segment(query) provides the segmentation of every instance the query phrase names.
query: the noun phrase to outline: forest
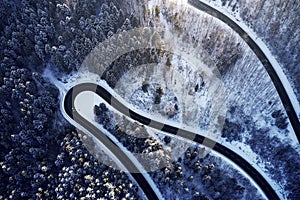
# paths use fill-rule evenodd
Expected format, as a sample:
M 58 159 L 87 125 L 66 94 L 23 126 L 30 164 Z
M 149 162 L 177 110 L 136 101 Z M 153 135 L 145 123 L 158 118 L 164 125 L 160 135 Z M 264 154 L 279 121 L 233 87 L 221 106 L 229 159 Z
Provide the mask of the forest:
M 50 80 L 43 75 L 45 69 L 51 69 L 59 82 L 70 74 L 79 73 L 86 56 L 100 43 L 119 33 L 141 27 L 164 28 L 168 26 L 172 31 L 180 33 L 204 50 L 217 67 L 226 88 L 226 98 L 229 102 L 224 126 L 221 135 L 221 140 L 231 144 L 243 144 L 259 157 L 257 162 L 263 165 L 265 170 L 272 180 L 279 184 L 287 199 L 293 199 L 293 195 L 300 193 L 300 167 L 299 150 L 290 141 L 289 122 L 273 85 L 259 61 L 251 50 L 234 32 L 206 14 L 193 12 L 186 8 L 181 8 L 156 0 L 153 6 L 146 0 L 125 1 L 111 0 L 72 0 L 68 1 L 60 0 L 39 1 L 27 0 L 0 0 L 0 129 L 0 199 L 145 199 L 138 185 L 124 172 L 102 163 L 90 152 L 85 148 L 78 132 L 62 115 L 59 104 L 60 92 Z M 165 135 L 154 137 L 147 132 L 146 128 L 123 119 L 116 121 L 115 116 L 106 105 L 101 104 L 94 107 L 95 120 L 113 135 L 131 152 L 165 157 L 163 161 L 154 159 L 152 164 L 147 166 L 148 158 L 139 158 L 166 199 L 172 199 L 179 196 L 188 199 L 258 199 L 262 198 L 250 181 L 231 166 L 217 156 L 209 155 L 200 159 L 203 150 L 201 146 L 191 145 L 178 160 L 171 160 L 170 149 L 184 141 Z M 238 14 L 268 45 L 271 51 L 282 65 L 300 100 L 299 57 L 299 17 L 295 16 L 299 10 L 298 3 L 278 1 L 273 5 L 267 0 L 259 1 L 254 7 L 248 5 L 252 2 L 222 1 L 220 5 Z M 135 66 L 163 61 L 168 68 L 172 65 L 169 53 L 161 49 L 145 49 L 129 52 L 108 65 L 104 73 L 99 75 L 113 90 L 120 78 Z M 169 118 L 176 118 L 182 107 L 174 97 L 171 103 L 175 105 L 164 113 Z M 156 86 L 154 104 L 164 104 L 163 96 L 167 89 Z M 154 86 L 145 81 L 140 87 L 137 95 L 147 93 Z M 192 93 L 199 91 L 205 86 L 200 82 Z M 165 166 L 155 171 L 150 170 L 163 164 Z M 145 138 L 136 138 L 135 134 L 143 135 Z M 110 56 L 108 51 L 104 56 Z M 139 41 L 129 41 L 135 43 Z
M 138 188 L 128 177 L 125 173 L 100 163 L 85 149 L 74 128 L 64 120 L 60 112 L 58 103 L 59 91 L 55 86 L 42 76 L 44 69 L 50 66 L 52 70 L 59 74 L 66 74 L 78 68 L 86 55 L 94 46 L 110 35 L 122 30 L 126 30 L 138 25 L 138 21 L 129 10 L 120 10 L 120 3 L 116 3 L 104 1 L 58 1 L 54 0 L 48 1 L 10 1 L 2 0 L 0 10 L 1 19 L 0 24 L 0 55 L 1 59 L 0 76 L 0 108 L 1 112 L 0 119 L 1 123 L 0 134 L 0 199 L 59 199 L 102 198 L 111 199 L 115 198 L 138 199 L 143 197 L 138 196 Z

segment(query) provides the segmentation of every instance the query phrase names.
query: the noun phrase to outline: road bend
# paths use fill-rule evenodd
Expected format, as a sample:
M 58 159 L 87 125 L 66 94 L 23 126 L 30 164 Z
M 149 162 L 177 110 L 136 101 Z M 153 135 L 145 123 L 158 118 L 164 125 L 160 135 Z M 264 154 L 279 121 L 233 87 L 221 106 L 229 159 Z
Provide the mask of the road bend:
M 231 160 L 244 170 L 258 185 L 269 199 L 275 200 L 280 199 L 276 192 L 262 175 L 249 163 L 242 157 L 230 149 L 217 142 L 196 133 L 173 126 L 156 121 L 139 114 L 124 105 L 104 88 L 102 86 L 92 83 L 82 83 L 75 86 L 68 91 L 65 97 L 64 106 L 66 112 L 71 118 L 76 120 L 80 125 L 84 127 L 105 145 L 109 148 L 114 155 L 120 160 L 129 171 L 138 172 L 140 171 L 123 151 L 111 140 L 90 122 L 83 118 L 75 109 L 74 100 L 79 93 L 86 91 L 90 91 L 95 93 L 98 95 L 114 108 L 126 116 L 152 128 L 163 127 L 158 131 L 164 131 L 175 136 L 184 138 L 184 139 L 196 142 L 202 145 L 215 143 L 213 149 Z M 133 173 L 132 175 L 143 190 L 149 199 L 158 199 L 155 193 L 144 177 L 139 173 Z
M 63 103 L 66 112 L 68 116 L 82 126 L 88 131 L 92 134 L 108 148 L 125 167 L 142 189 L 144 193 L 148 199 L 159 199 L 158 196 L 152 188 L 144 176 L 140 169 L 136 167 L 136 166 L 126 154 L 118 147 L 116 143 L 103 133 L 95 126 L 92 123 L 81 116 L 76 109 L 74 104 L 76 96 L 80 93 L 84 91 L 93 91 L 94 93 L 95 86 L 87 85 L 79 85 L 78 87 L 76 86 L 70 89 L 65 96 L 65 99 Z M 102 93 L 102 98 L 107 101 L 109 97 L 106 93 Z

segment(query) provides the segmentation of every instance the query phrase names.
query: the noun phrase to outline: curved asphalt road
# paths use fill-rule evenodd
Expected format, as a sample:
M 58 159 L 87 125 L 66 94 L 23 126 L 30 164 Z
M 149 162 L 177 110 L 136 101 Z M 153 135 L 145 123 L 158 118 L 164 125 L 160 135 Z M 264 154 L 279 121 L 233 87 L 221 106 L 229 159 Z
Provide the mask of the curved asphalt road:
M 119 160 L 126 168 L 130 172 L 140 172 L 138 173 L 131 173 L 132 176 L 143 190 L 148 199 L 154 200 L 159 199 L 148 182 L 142 174 L 141 172 L 125 153 L 108 137 L 103 133 L 95 126 L 84 118 L 76 111 L 74 103 L 76 96 L 80 93 L 84 91 L 90 91 L 95 92 L 95 88 L 97 88 L 96 93 L 101 95 L 102 98 L 108 102 L 110 102 L 111 96 L 106 90 L 103 93 L 103 88 L 99 90 L 98 89 L 97 85 L 91 84 L 81 84 L 70 89 L 66 94 L 65 99 L 63 103 L 65 110 L 68 116 L 82 126 L 92 134 L 106 146 Z
M 65 97 L 64 107 L 68 115 L 78 123 L 84 127 L 110 149 L 113 154 L 120 160 L 129 171 L 139 171 L 134 164 L 119 147 L 96 127 L 79 115 L 74 106 L 74 101 L 77 95 L 82 92 L 87 91 L 95 92 L 98 95 L 120 112 L 129 117 L 143 124 L 169 133 L 190 140 L 194 137 L 193 141 L 198 143 L 204 145 L 203 141 L 206 140 L 205 145 L 206 143 L 210 147 L 212 146 L 208 144 L 214 144 L 213 150 L 217 151 L 231 160 L 243 169 L 247 173 L 248 173 L 264 192 L 269 199 L 275 200 L 279 198 L 274 190 L 259 172 L 242 157 L 223 145 L 205 137 L 192 132 L 158 122 L 141 115 L 129 109 L 113 96 L 104 88 L 98 85 L 91 83 L 83 83 L 75 86 L 68 91 Z M 158 199 L 151 187 L 140 173 L 133 173 L 132 175 L 141 187 L 149 199 Z
M 259 59 L 268 73 L 278 93 L 286 112 L 299 142 L 300 142 L 300 122 L 289 97 L 279 77 L 273 67 L 271 63 L 268 59 L 264 53 L 251 37 L 237 24 L 232 20 L 228 17 L 222 13 L 206 4 L 198 0 L 188 0 L 188 3 L 196 8 L 209 14 L 217 18 L 225 23 L 236 32 L 240 35 L 240 36 L 248 45 L 256 55 Z

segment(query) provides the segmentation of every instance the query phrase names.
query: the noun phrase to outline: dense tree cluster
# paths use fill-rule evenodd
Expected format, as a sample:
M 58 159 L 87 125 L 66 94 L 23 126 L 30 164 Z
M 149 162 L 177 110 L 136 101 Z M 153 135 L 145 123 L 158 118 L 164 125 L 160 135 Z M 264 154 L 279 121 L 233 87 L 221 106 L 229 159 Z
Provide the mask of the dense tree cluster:
M 234 106 L 229 109 L 227 118 L 232 120 L 225 122 L 224 129 L 222 135 L 227 141 L 242 141 L 242 137 L 245 141 L 245 144 L 248 144 L 255 153 L 260 156 L 263 163 L 271 163 L 264 165 L 269 172 L 269 173 L 275 181 L 284 185 L 284 189 L 292 194 L 299 193 L 299 188 L 297 187 L 300 183 L 299 173 L 297 174 L 300 170 L 299 159 L 299 153 L 288 143 L 271 134 L 273 130 L 268 127 L 262 128 L 258 128 L 254 119 L 246 114 L 238 106 Z M 280 109 L 270 114 L 271 124 L 276 126 L 280 130 L 285 129 L 287 125 L 286 116 Z
M 300 174 L 298 173 L 300 170 L 300 157 L 298 152 L 289 144 L 283 143 L 279 138 L 271 136 L 271 130 L 268 128 L 263 128 L 261 129 L 257 129 L 252 132 L 252 136 L 247 143 L 250 145 L 254 152 L 258 154 L 262 158 L 263 162 L 271 163 L 271 165 L 266 165 L 266 167 L 270 173 L 273 179 L 277 182 L 283 183 L 285 191 L 288 191 L 290 196 L 294 194 L 299 194 L 300 191 L 298 186 L 300 183 Z
M 55 163 L 59 170 L 57 181 L 57 184 L 54 189 L 57 195 L 57 199 L 78 199 L 82 198 L 93 199 L 98 199 L 102 198 L 109 199 L 120 199 L 124 198 L 129 199 L 138 199 L 138 188 L 130 181 L 125 173 L 100 163 L 84 148 L 81 141 L 74 135 L 68 133 L 61 144 L 62 150 L 58 155 Z
M 44 69 L 49 66 L 62 73 L 67 73 L 78 68 L 84 58 L 94 46 L 116 32 L 128 29 L 139 24 L 137 20 L 115 6 L 113 2 L 93 1 L 28 1 L 9 1 L 5 0 L 1 2 L 0 15 L 1 19 L 0 26 L 0 109 L 0 199 L 76 199 L 80 197 L 101 198 L 112 199 L 117 197 L 123 197 L 127 199 L 137 199 L 137 187 L 132 184 L 124 173 L 98 163 L 82 145 L 76 135 L 67 135 L 74 129 L 65 122 L 59 111 L 58 98 L 59 91 L 41 75 Z
M 137 193 L 138 189 L 124 173 L 99 163 L 83 146 L 73 128 L 64 121 L 58 109 L 58 91 L 41 75 L 44 69 L 49 66 L 62 73 L 67 73 L 79 68 L 84 59 L 96 45 L 115 34 L 138 26 L 140 22 L 133 14 L 128 12 L 129 3 L 118 1 L 89 1 L 65 0 L 36 1 L 28 0 L 16 1 L 2 0 L 0 10 L 0 124 L 0 199 L 74 199 L 83 198 L 98 199 L 102 198 L 109 199 L 138 199 Z M 158 171 L 151 173 L 160 188 L 169 188 L 163 191 L 166 198 L 177 193 L 183 198 L 203 199 L 208 198 L 218 199 L 222 198 L 239 199 L 243 197 L 253 199 L 253 190 L 245 180 L 226 172 L 219 165 L 220 161 L 210 156 L 199 158 L 203 151 L 198 148 L 189 148 L 185 153 L 184 157 Z M 238 121 L 226 119 L 222 136 L 231 141 L 241 141 L 241 133 L 247 133 L 246 141 L 256 153 L 260 155 L 264 161 L 273 164 L 265 166 L 273 174 L 273 179 L 283 184 L 286 190 L 297 194 L 300 176 L 294 173 L 300 171 L 299 155 L 289 144 L 283 144 L 277 137 L 271 137 L 269 128 L 257 129 L 252 119 L 233 106 L 230 110 L 231 115 L 241 116 Z M 95 107 L 96 120 L 111 133 L 132 153 L 152 155 L 152 158 L 168 156 L 163 149 L 163 142 L 149 135 L 144 127 L 123 119 L 121 125 L 114 122 L 112 114 L 103 103 Z M 283 20 L 271 20 L 266 32 L 260 26 L 255 28 L 279 53 L 281 64 L 293 63 L 287 68 L 297 86 L 299 70 L 296 66 L 300 56 L 282 50 L 285 45 L 294 52 L 299 48 L 299 30 L 286 32 L 281 24 L 286 20 L 296 28 L 297 22 L 286 15 Z M 235 40 L 229 39 L 222 29 L 205 19 L 202 24 L 214 26 L 200 42 L 192 33 L 188 36 L 191 41 L 201 44 L 212 56 L 222 74 L 226 73 L 230 66 L 234 65 L 243 53 L 240 44 Z M 148 63 L 157 63 L 165 52 L 160 49 L 140 49 L 121 56 L 108 66 L 102 77 L 113 88 L 123 74 L 133 67 Z M 271 113 L 272 124 L 283 130 L 287 127 L 286 117 L 281 110 Z M 175 29 L 182 32 L 188 28 L 178 22 L 186 20 L 177 13 L 167 12 L 167 20 L 172 22 Z M 165 9 L 155 6 L 154 17 L 148 22 L 151 27 Z M 158 89 L 154 103 L 160 104 L 163 90 Z M 285 10 L 291 8 L 295 11 L 299 8 L 284 2 Z M 151 12 L 144 7 L 144 21 Z M 288 35 L 282 39 L 282 34 L 274 35 L 278 30 Z M 260 9 L 256 16 L 263 15 L 266 9 Z M 167 135 L 164 139 L 165 144 L 169 144 L 171 140 Z M 149 88 L 146 84 L 142 86 L 143 92 L 147 92 Z M 240 16 L 248 18 L 248 12 L 244 11 Z M 128 40 L 134 44 L 138 42 L 139 38 Z M 175 111 L 168 108 L 166 112 L 172 115 Z M 162 161 L 153 159 L 159 167 Z M 165 64 L 171 66 L 170 59 Z M 123 41 L 122 37 L 115 40 Z M 262 8 L 266 1 L 262 1 Z M 276 8 L 269 12 L 276 12 Z M 199 84 L 195 90 L 199 89 Z
M 122 10 L 118 9 L 113 2 L 101 4 L 101 6 L 91 0 L 89 7 L 94 8 L 90 11 L 86 10 L 90 13 L 83 13 L 84 9 L 80 8 L 74 14 L 69 7 L 64 7 L 64 5 L 60 5 L 59 16 L 60 21 L 57 26 L 58 32 L 62 34 L 57 34 L 58 43 L 55 47 L 55 51 L 51 60 L 56 65 L 71 70 L 79 67 L 83 60 L 92 49 L 101 42 L 116 33 L 122 32 L 124 30 L 128 30 L 138 25 L 135 17 L 133 15 L 126 17 Z M 92 10 L 100 10 L 97 12 Z M 77 4 L 76 7 L 81 6 Z
M 200 158 L 204 151 L 204 148 L 194 147 L 189 147 L 184 154 L 182 158 L 180 158 L 175 162 L 165 162 L 161 169 L 150 172 L 150 174 L 158 185 L 161 191 L 166 198 L 172 198 L 177 195 L 187 198 L 199 199 L 207 199 L 211 198 L 216 199 L 226 198 L 235 199 L 240 199 L 246 196 L 248 198 L 252 198 L 256 197 L 256 189 L 241 175 L 236 175 L 236 173 L 229 170 L 224 170 L 222 165 L 221 159 L 211 156 L 207 156 L 204 158 Z M 153 152 L 157 151 L 162 148 L 162 144 L 158 143 L 145 132 L 146 130 L 141 125 L 123 120 L 122 126 L 127 128 L 125 133 L 119 124 L 114 127 L 114 118 L 112 112 L 108 110 L 108 109 L 102 102 L 99 106 L 95 106 L 94 111 L 96 115 L 96 121 L 103 125 L 103 127 L 115 136 L 131 152 L 140 154 L 145 153 L 149 155 Z M 167 137 L 166 141 L 171 142 Z M 147 167 L 147 163 L 143 166 Z M 230 188 L 225 186 L 230 185 Z
M 136 123 L 133 124 L 124 117 L 122 121 L 122 125 L 117 124 L 114 122 L 114 118 L 112 114 L 105 105 L 103 102 L 99 106 L 95 105 L 94 111 L 96 115 L 96 121 L 102 125 L 107 130 L 111 133 L 130 151 L 134 153 L 141 153 L 147 151 L 147 153 L 156 151 L 162 149 L 162 144 L 155 141 L 155 139 L 148 134 L 146 128 Z
M 233 141 L 242 141 L 242 133 L 246 132 L 245 131 L 245 129 L 249 130 L 253 127 L 247 125 L 249 124 L 251 119 L 249 116 L 245 115 L 242 113 L 238 114 L 242 117 L 238 118 L 235 118 L 234 116 L 236 112 L 236 107 L 230 107 L 227 113 L 227 117 L 226 117 L 224 125 L 222 131 L 222 137 L 225 138 L 226 138 L 226 140 L 230 142 Z
M 264 0 L 253 3 L 251 0 L 240 1 L 234 0 L 227 0 L 229 1 L 222 0 L 222 6 L 234 14 L 238 14 L 241 19 L 250 27 L 254 30 L 259 37 L 266 43 L 268 47 L 279 62 L 287 75 L 294 88 L 294 90 L 297 94 L 298 101 L 300 101 L 300 72 L 299 68 L 300 58 L 300 43 L 299 14 L 300 10 L 299 3 L 292 1 L 276 1 Z
M 225 123 L 222 132 L 222 137 L 226 138 L 226 140 L 231 142 L 232 141 L 242 141 L 241 133 L 242 133 L 244 128 L 243 127 L 242 125 L 234 122 L 231 122 L 227 119 L 225 119 Z
M 118 124 L 115 123 L 115 118 L 105 105 L 102 102 L 99 106 L 95 106 L 94 111 L 96 115 L 96 121 L 117 138 L 122 144 L 126 148 L 134 155 L 144 168 L 145 170 L 149 171 L 153 171 L 158 169 L 164 166 L 170 162 L 170 152 L 166 151 L 163 147 L 163 142 L 158 139 L 152 135 L 149 134 L 144 126 L 137 123 L 133 123 L 123 116 L 123 117 L 118 119 Z
M 272 118 L 274 118 L 274 125 L 281 129 L 286 129 L 288 125 L 287 118 L 286 114 L 285 116 L 284 113 L 280 110 L 276 110 L 278 111 L 274 111 L 272 114 Z
M 126 15 L 111 2 L 109 4 L 93 1 L 71 1 L 68 3 L 61 1 L 43 1 L 35 3 L 28 1 L 21 1 L 20 4 L 12 5 L 9 11 L 2 11 L 10 14 L 6 19 L 12 23 L 3 23 L 4 28 L 0 40 L 0 53 L 1 59 L 8 58 L 12 58 L 19 64 L 24 64 L 31 63 L 33 68 L 39 69 L 38 66 L 50 64 L 54 65 L 64 72 L 69 72 L 79 67 L 86 55 L 98 44 L 115 33 L 130 29 L 138 25 L 137 19 L 132 15 Z M 9 5 L 12 3 L 6 2 L 2 3 Z
M 172 5 L 170 5 L 170 8 L 163 4 L 163 8 L 161 8 L 163 14 L 174 30 L 178 32 L 182 35 L 184 35 L 186 41 L 195 46 L 200 45 L 211 57 L 216 64 L 218 69 L 222 75 L 226 73 L 230 67 L 234 66 L 238 60 L 242 57 L 243 53 L 243 48 L 236 38 L 229 34 L 227 30 L 219 24 L 214 22 L 208 17 L 204 16 L 200 16 L 195 13 L 188 10 L 182 9 L 178 12 L 176 9 L 172 9 Z M 201 27 L 209 27 L 207 29 Z M 150 22 L 153 21 L 150 17 Z
M 7 197 L 11 195 L 14 198 L 27 198 L 32 197 L 37 190 L 42 184 L 47 188 L 47 181 L 36 183 L 32 182 L 40 171 L 42 166 L 52 169 L 50 162 L 54 161 L 52 156 L 59 151 L 56 142 L 60 137 L 57 130 L 53 126 L 53 121 L 57 111 L 58 106 L 57 102 L 58 94 L 58 90 L 42 78 L 40 74 L 36 72 L 32 73 L 27 69 L 14 66 L 1 68 L 1 83 L 0 92 L 2 97 L 0 101 L 1 113 L 1 125 L 0 129 L 1 137 L 0 145 L 1 151 L 1 173 L 3 177 L 0 190 L 4 192 L 3 195 Z M 37 89 L 43 84 L 43 89 Z
M 202 159 L 204 148 L 194 147 L 190 147 L 185 151 L 184 155 L 170 165 L 161 169 L 160 171 L 152 172 L 151 175 L 162 190 L 163 194 L 170 199 L 175 194 L 179 194 L 181 198 L 198 199 L 228 199 L 257 198 L 256 189 L 249 184 L 248 180 L 241 175 L 231 170 L 226 164 L 222 164 L 221 159 L 208 155 Z
M 166 52 L 161 49 L 138 49 L 140 50 L 135 50 L 127 53 L 123 55 L 118 58 L 112 63 L 107 68 L 104 73 L 103 73 L 101 78 L 107 81 L 107 82 L 113 89 L 116 85 L 116 84 L 119 80 L 125 73 L 131 69 L 147 63 L 157 63 L 161 60 L 161 55 L 165 53 Z M 137 43 L 143 39 L 138 38 L 134 41 L 132 41 Z M 135 46 L 135 44 L 132 45 Z
M 76 136 L 72 135 L 67 135 L 63 140 L 63 136 L 71 130 L 66 129 L 57 123 L 57 118 L 61 119 L 61 117 L 57 112 L 59 107 L 57 101 L 58 95 L 58 91 L 37 72 L 30 73 L 29 69 L 13 67 L 9 67 L 1 68 L 1 83 L 0 92 L 2 97 L 0 101 L 0 109 L 1 113 L 0 142 L 1 155 L 0 166 L 0 174 L 1 180 L 0 184 L 1 198 L 25 199 L 36 198 L 67 198 L 95 196 L 97 198 L 104 197 L 109 199 L 116 198 L 114 196 L 137 199 L 137 188 L 129 180 L 127 176 L 123 173 L 98 163 L 96 161 L 82 145 Z M 71 184 L 73 180 L 75 183 Z

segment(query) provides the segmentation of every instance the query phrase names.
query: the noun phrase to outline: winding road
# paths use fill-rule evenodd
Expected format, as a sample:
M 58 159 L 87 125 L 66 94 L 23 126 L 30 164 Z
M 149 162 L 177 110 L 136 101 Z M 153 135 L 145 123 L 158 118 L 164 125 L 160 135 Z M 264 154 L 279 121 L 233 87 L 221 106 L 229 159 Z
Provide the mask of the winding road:
M 271 186 L 257 170 L 243 158 L 228 148 L 217 142 L 198 134 L 176 127 L 153 120 L 141 115 L 130 109 L 124 105 L 104 88 L 102 86 L 91 83 L 81 83 L 70 89 L 65 96 L 63 104 L 65 111 L 69 117 L 84 127 L 99 140 L 122 162 L 129 172 L 138 172 L 140 171 L 136 166 L 124 152 L 109 138 L 90 122 L 81 116 L 76 109 L 74 103 L 75 99 L 81 92 L 88 91 L 94 92 L 117 110 L 127 116 L 145 125 L 159 130 L 160 131 L 164 131 L 182 138 L 196 142 L 203 145 L 211 143 L 215 144 L 213 150 L 217 151 L 231 160 L 244 170 L 257 184 L 263 191 L 268 198 L 274 200 L 280 198 Z M 143 190 L 148 199 L 158 199 L 154 191 L 141 173 L 133 173 L 131 174 Z M 203 143 L 204 139 L 207 142 Z
M 300 122 L 296 112 L 289 96 L 281 80 L 273 66 L 268 58 L 264 52 L 254 40 L 250 37 L 248 33 L 244 30 L 230 18 L 224 14 L 210 6 L 198 0 L 188 0 L 188 3 L 194 7 L 215 17 L 222 21 L 226 24 L 237 33 L 240 35 L 240 36 L 248 45 L 256 55 L 261 62 L 264 67 L 269 75 L 278 93 L 282 103 L 284 107 L 290 122 L 297 137 L 299 144 L 300 140 Z M 294 91 L 289 91 L 292 92 Z
M 139 172 L 137 173 L 131 173 L 132 176 L 136 181 L 142 189 L 146 196 L 150 199 L 159 199 L 157 195 L 143 175 L 141 171 L 122 150 L 118 147 L 116 143 L 103 133 L 95 126 L 90 122 L 80 115 L 75 108 L 74 101 L 78 94 L 84 91 L 90 91 L 95 92 L 95 88 L 97 88 L 96 93 L 101 95 L 101 96 L 105 101 L 110 102 L 111 96 L 107 91 L 100 88 L 96 85 L 92 84 L 82 84 L 74 87 L 69 90 L 65 96 L 63 104 L 66 114 L 72 119 L 82 126 L 88 131 L 92 134 L 108 148 L 126 168 L 130 172 Z
M 120 101 L 114 97 L 103 87 L 92 83 L 84 83 L 75 86 L 68 91 L 65 97 L 64 108 L 68 116 L 84 127 L 99 140 L 122 162 L 129 172 L 139 172 L 137 173 L 131 173 L 132 176 L 137 182 L 143 190 L 148 199 L 158 199 L 158 196 L 149 184 L 138 168 L 122 150 L 107 136 L 96 127 L 80 115 L 75 108 L 74 104 L 74 100 L 79 93 L 86 91 L 94 92 L 117 110 L 127 116 L 145 125 L 183 138 L 188 140 L 192 140 L 202 145 L 211 143 L 215 143 L 213 149 L 225 156 L 235 163 L 245 171 L 257 184 L 264 192 L 268 199 L 279 199 L 279 197 L 272 187 L 256 169 L 243 158 L 230 149 L 217 142 L 198 134 L 176 127 L 156 121 L 141 115 L 135 112 L 124 105 Z M 188 3 L 194 7 L 211 15 L 219 19 L 225 23 L 240 35 L 240 36 L 249 46 L 261 62 L 269 75 L 278 93 L 299 142 L 300 140 L 300 123 L 297 115 L 290 98 L 281 80 L 271 62 L 256 42 L 241 27 L 228 17 L 222 13 L 208 5 L 198 0 L 189 0 Z M 209 142 L 203 143 L 204 139 Z

